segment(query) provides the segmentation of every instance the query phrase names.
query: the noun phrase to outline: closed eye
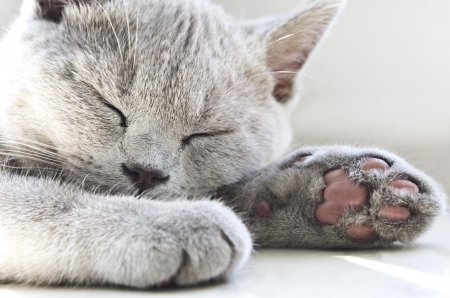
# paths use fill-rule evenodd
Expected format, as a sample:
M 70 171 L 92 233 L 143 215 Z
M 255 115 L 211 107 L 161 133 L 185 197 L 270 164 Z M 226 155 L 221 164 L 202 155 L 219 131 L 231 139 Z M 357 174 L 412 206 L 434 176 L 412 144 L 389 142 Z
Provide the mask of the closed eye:
M 204 138 L 211 137 L 219 135 L 228 134 L 232 133 L 232 131 L 218 131 L 220 132 L 204 133 L 199 133 L 193 134 L 189 136 L 182 139 L 182 144 L 185 145 L 190 145 L 192 140 L 198 138 Z
M 208 137 L 212 135 L 208 133 L 196 133 L 198 134 L 194 134 L 187 137 L 183 138 L 182 143 L 185 145 L 190 145 L 191 141 L 196 138 Z
M 118 114 L 121 119 L 120 127 L 128 127 L 127 122 L 127 120 L 123 113 L 117 108 L 109 103 L 105 102 L 104 103 L 105 105 L 112 110 Z
M 97 98 L 97 99 L 105 105 L 110 109 L 112 110 L 120 117 L 121 121 L 120 126 L 125 128 L 128 127 L 127 119 L 126 118 L 124 114 L 117 108 L 113 105 L 106 101 L 100 92 L 99 92 L 90 84 L 84 81 L 80 82 L 84 87 L 86 89 L 93 93 Z

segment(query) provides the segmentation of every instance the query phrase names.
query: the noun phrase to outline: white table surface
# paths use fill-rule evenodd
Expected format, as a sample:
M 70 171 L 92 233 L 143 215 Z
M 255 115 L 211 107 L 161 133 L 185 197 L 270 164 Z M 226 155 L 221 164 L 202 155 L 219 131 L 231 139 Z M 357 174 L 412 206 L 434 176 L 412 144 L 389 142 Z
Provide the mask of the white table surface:
M 13 285 L 0 285 L 0 298 L 7 298 L 45 298 L 61 297 L 65 298 L 78 297 L 230 297 L 240 298 L 273 297 L 450 297 L 450 219 L 448 215 L 441 218 L 434 226 L 432 230 L 411 247 L 364 251 L 327 251 L 305 250 L 261 250 L 254 253 L 250 262 L 241 272 L 226 283 L 197 288 L 157 291 L 138 291 L 119 289 L 74 288 L 36 288 Z

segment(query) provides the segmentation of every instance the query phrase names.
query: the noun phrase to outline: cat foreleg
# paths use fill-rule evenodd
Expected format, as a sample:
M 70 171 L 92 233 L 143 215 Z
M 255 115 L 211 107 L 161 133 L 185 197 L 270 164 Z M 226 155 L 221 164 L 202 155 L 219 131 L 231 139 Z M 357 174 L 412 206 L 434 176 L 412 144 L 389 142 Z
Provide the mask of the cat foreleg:
M 205 281 L 226 278 L 244 264 L 252 250 L 252 242 L 246 227 L 231 210 L 220 203 L 205 200 L 192 202 L 188 201 L 162 202 L 127 197 L 96 195 L 82 191 L 73 186 L 49 179 L 34 178 L 0 173 L 0 280 L 45 285 L 65 283 L 87 285 L 112 284 L 143 288 L 171 283 L 182 285 L 190 285 Z

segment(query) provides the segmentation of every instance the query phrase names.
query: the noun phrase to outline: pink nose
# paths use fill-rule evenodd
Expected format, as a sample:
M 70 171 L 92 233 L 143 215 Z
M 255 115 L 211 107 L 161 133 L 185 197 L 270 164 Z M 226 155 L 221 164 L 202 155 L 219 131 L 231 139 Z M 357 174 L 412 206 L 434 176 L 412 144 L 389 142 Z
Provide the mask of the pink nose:
M 123 164 L 123 168 L 126 174 L 131 177 L 133 182 L 139 189 L 144 190 L 153 188 L 161 183 L 165 182 L 169 179 L 169 175 L 165 172 L 161 170 L 157 169 L 153 169 L 149 168 L 145 169 L 139 166 L 133 165 L 127 166 Z

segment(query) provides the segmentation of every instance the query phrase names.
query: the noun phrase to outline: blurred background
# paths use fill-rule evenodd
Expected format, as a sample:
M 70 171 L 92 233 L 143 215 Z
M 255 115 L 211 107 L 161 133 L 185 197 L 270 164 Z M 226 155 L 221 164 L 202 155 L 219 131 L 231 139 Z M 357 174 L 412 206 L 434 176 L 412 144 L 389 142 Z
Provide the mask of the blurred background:
M 301 77 L 304 87 L 302 100 L 292 117 L 296 145 L 339 143 L 382 147 L 400 154 L 438 179 L 450 191 L 450 0 L 349 0 L 347 7 L 327 38 L 310 59 Z M 298 0 L 213 0 L 239 19 L 254 18 L 287 12 L 300 7 L 308 1 Z M 20 0 L 0 0 L 2 8 L 0 12 L 0 30 L 4 30 L 18 12 Z

